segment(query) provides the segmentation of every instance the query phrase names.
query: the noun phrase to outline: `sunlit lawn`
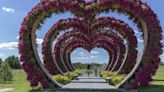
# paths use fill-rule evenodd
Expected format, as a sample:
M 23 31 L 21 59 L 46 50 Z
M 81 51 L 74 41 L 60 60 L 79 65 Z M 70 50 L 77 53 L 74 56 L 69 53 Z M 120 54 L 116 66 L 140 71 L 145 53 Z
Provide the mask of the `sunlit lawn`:
M 0 89 L 5 88 L 14 88 L 14 90 L 9 92 L 29 92 L 27 91 L 31 89 L 29 84 L 30 83 L 26 81 L 26 76 L 23 70 L 13 70 L 13 72 L 14 76 L 13 81 L 12 81 L 5 83 L 0 83 Z
M 138 91 L 141 92 L 164 92 L 164 66 L 160 66 L 160 67 L 157 72 L 155 76 L 153 77 L 154 81 L 152 83 L 150 87 L 144 88 L 142 88 Z
M 32 89 L 30 86 L 28 81 L 26 81 L 26 76 L 24 72 L 22 71 L 24 70 L 13 70 L 14 77 L 13 81 L 5 83 L 0 83 L 0 89 L 5 88 L 14 88 L 14 90 L 12 91 L 9 92 L 27 92 Z M 161 66 L 158 71 L 154 77 L 154 80 L 156 81 L 153 81 L 151 86 L 147 88 L 142 88 L 138 91 L 141 92 L 164 92 L 164 66 Z M 86 74 L 84 70 L 82 71 L 84 75 L 85 74 Z

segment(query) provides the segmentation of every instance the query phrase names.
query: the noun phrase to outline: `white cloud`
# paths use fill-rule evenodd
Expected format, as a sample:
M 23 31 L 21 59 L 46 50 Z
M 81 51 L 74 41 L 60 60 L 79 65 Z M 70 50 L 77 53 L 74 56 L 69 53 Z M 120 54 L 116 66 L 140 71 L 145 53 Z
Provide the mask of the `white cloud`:
M 2 11 L 9 13 L 14 13 L 15 11 L 15 9 L 6 7 L 2 7 Z
M 17 36 L 16 39 L 19 39 L 19 36 Z
M 137 38 L 138 42 L 143 43 L 144 41 L 143 40 L 138 38 L 138 40 Z
M 164 52 L 160 55 L 161 61 L 162 62 L 164 62 Z
M 134 30 L 134 33 L 136 34 L 140 33 L 136 30 Z
M 87 60 L 91 58 L 89 56 L 85 57 L 79 57 L 81 56 L 73 58 L 71 59 L 74 60 Z
M 43 40 L 43 39 L 38 38 L 36 39 L 37 43 L 38 44 L 42 44 Z
M 42 58 L 44 56 L 40 53 L 39 52 L 39 57 Z
M 37 38 L 36 40 L 37 44 L 42 44 L 43 40 L 44 39 Z M 19 39 L 19 36 L 17 36 L 16 39 Z
M 78 52 L 74 50 L 72 53 L 72 54 L 76 54 Z
M 43 40 L 44 39 L 37 38 L 36 40 L 37 44 L 42 44 Z M 17 36 L 16 39 L 19 39 L 19 36 Z
M 96 51 L 91 51 L 91 54 L 98 54 L 100 52 Z
M 0 49 L 4 49 L 13 50 L 17 48 L 18 44 L 18 42 L 3 42 L 5 43 L 0 43 Z
M 75 58 L 71 59 L 73 60 L 82 60 L 86 58 L 84 57 L 77 57 Z
M 84 56 L 85 52 L 79 52 L 80 57 L 81 56 Z
M 98 58 L 96 57 L 98 56 L 93 56 L 93 55 L 89 57 L 92 59 Z

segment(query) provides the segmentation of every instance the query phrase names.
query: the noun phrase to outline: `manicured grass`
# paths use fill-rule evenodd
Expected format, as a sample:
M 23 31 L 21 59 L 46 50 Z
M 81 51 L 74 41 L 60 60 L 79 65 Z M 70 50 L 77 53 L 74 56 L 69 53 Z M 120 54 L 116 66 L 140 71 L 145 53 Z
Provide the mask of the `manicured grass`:
M 156 74 L 153 78 L 154 81 L 153 81 L 149 87 L 144 87 L 139 90 L 139 92 L 164 92 L 164 66 L 160 66 Z
M 29 92 L 29 90 L 33 89 L 31 88 L 29 83 L 26 79 L 26 75 L 23 70 L 13 70 L 14 77 L 13 81 L 12 81 L 5 83 L 0 83 L 0 89 L 5 88 L 14 88 L 14 90 L 12 91 L 9 92 Z M 164 66 L 160 66 L 160 68 L 159 68 L 157 73 L 156 74 L 153 78 L 154 80 L 151 85 L 150 87 L 144 88 L 144 87 L 139 90 L 139 92 L 164 92 Z M 83 70 L 83 74 L 86 74 L 85 71 L 86 70 Z
M 0 89 L 7 88 L 14 88 L 14 90 L 9 92 L 27 92 L 31 89 L 29 83 L 26 79 L 26 75 L 23 70 L 13 70 L 13 73 L 14 77 L 12 81 L 4 83 L 1 82 L 0 85 Z

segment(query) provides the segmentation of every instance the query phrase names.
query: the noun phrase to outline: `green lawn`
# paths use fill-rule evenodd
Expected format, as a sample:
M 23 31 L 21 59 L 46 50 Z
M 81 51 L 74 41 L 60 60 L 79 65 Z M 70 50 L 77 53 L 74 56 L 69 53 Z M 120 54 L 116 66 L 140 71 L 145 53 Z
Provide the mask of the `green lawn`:
M 13 74 L 14 76 L 13 81 L 12 81 L 5 83 L 0 83 L 0 89 L 5 88 L 14 88 L 14 90 L 9 92 L 29 92 L 27 91 L 31 89 L 29 83 L 26 79 L 26 75 L 23 70 L 13 70 Z
M 153 78 L 154 80 L 149 87 L 146 88 L 146 87 L 141 88 L 139 91 L 140 92 L 164 92 L 164 66 L 160 66 L 156 74 Z
M 5 88 L 14 88 L 14 90 L 12 91 L 9 92 L 27 92 L 32 89 L 30 86 L 28 81 L 26 81 L 26 76 L 24 72 L 22 71 L 24 70 L 13 70 L 14 77 L 13 81 L 6 83 L 0 83 L 0 89 Z M 154 80 L 156 81 L 153 81 L 150 87 L 144 88 L 142 88 L 138 91 L 141 92 L 164 92 L 164 66 L 161 66 L 158 70 L 157 74 L 154 76 Z M 85 73 L 85 71 L 82 72 Z

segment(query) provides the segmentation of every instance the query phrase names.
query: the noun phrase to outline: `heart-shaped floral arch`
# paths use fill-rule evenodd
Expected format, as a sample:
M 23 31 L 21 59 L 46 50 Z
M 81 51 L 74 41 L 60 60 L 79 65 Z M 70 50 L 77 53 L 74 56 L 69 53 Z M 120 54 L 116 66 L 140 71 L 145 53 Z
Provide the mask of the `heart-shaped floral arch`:
M 73 31 L 72 32 L 66 32 L 67 33 L 61 36 L 62 39 L 59 38 L 58 40 L 58 42 L 62 42 L 63 41 L 63 37 L 65 37 L 66 42 L 67 41 L 67 43 L 62 43 L 64 47 L 68 49 L 71 48 L 71 52 L 72 52 L 72 50 L 76 49 L 73 46 L 75 43 L 73 44 L 71 42 L 73 42 L 73 40 L 78 40 L 79 39 L 80 40 L 81 38 L 80 38 L 80 35 L 83 35 L 79 32 L 79 34 L 77 35 L 78 36 L 71 39 L 71 41 L 69 41 L 70 43 L 69 44 L 72 44 L 67 46 L 68 40 L 66 40 L 66 37 L 70 37 L 71 33 L 74 33 Z M 105 37 L 102 34 L 99 34 L 99 35 L 92 35 L 93 37 L 97 38 L 97 36 L 99 36 L 99 37 L 102 36 L 102 37 Z M 59 43 L 56 43 L 56 45 L 62 48 L 62 46 L 61 45 L 59 45 Z M 111 34 L 109 34 L 106 36 L 109 37 L 112 36 L 113 34 L 111 35 Z M 54 52 L 56 51 L 57 52 L 57 50 L 60 50 L 57 48 L 54 49 Z M 111 48 L 111 50 L 114 48 L 110 47 L 110 45 L 107 46 L 107 47 L 110 47 L 109 49 Z M 65 49 L 65 51 L 63 52 L 63 54 L 65 53 L 65 51 L 70 51 Z M 89 44 L 93 46 L 96 46 L 94 44 Z M 61 55 L 61 58 L 62 58 L 62 56 L 64 56 L 64 55 Z M 117 47 L 117 44 L 114 45 Z M 112 31 L 108 31 L 108 33 Z M 124 50 L 123 48 L 121 51 Z M 123 42 L 122 42 L 122 45 L 123 45 Z M 64 60 L 64 61 L 67 61 L 67 60 Z M 93 41 L 96 39 L 92 40 Z M 55 53 L 55 55 L 57 54 Z M 77 32 L 77 31 L 74 31 Z M 70 60 L 69 63 L 70 63 Z M 105 42 L 104 43 L 105 44 Z M 78 44 L 76 43 L 76 44 Z M 68 46 L 70 46 L 68 47 Z M 76 47 L 77 48 L 77 46 Z M 93 39 L 93 38 L 92 39 Z M 115 38 L 116 39 L 116 38 Z M 121 38 L 120 38 L 121 39 Z M 88 39 L 89 40 L 89 39 Z M 116 41 L 115 42 L 116 42 Z M 118 43 L 118 42 L 117 42 Z M 80 43 L 79 43 L 80 44 Z M 91 46 L 90 46 L 91 47 Z M 64 49 L 64 48 L 63 48 Z M 69 52 L 70 53 L 70 52 Z M 59 56 L 58 56 L 59 57 Z
M 121 46 L 126 48 L 118 54 L 113 54 L 114 57 L 120 57 L 116 60 L 126 61 L 119 67 L 121 63 L 114 63 L 118 68 L 108 70 L 114 71 L 118 71 L 119 74 L 125 73 L 129 75 L 120 83 L 115 87 L 120 88 L 137 88 L 143 85 L 148 85 L 150 82 L 152 77 L 155 73 L 159 65 L 160 59 L 160 55 L 162 52 L 162 45 L 161 43 L 162 37 L 161 33 L 162 31 L 158 21 L 157 17 L 147 4 L 144 3 L 139 0 L 135 1 L 129 0 L 95 0 L 88 2 L 81 0 L 43 0 L 32 9 L 24 19 L 19 34 L 20 34 L 19 43 L 20 62 L 21 62 L 24 69 L 27 74 L 27 80 L 29 80 L 32 86 L 37 86 L 40 82 L 44 88 L 59 88 L 63 86 L 56 81 L 51 79 L 50 74 L 61 74 L 70 70 L 68 69 L 64 71 L 60 68 L 62 64 L 65 64 L 66 69 L 70 65 L 71 70 L 74 70 L 70 63 L 69 56 L 73 49 L 82 46 L 80 47 L 86 48 L 89 52 L 92 47 L 88 44 L 84 44 L 88 41 L 85 41 L 83 45 L 78 43 L 84 41 L 83 36 L 81 39 L 77 39 L 77 37 L 73 37 L 73 39 L 69 41 L 71 45 L 69 51 L 66 50 L 65 47 L 62 48 L 58 46 L 67 43 L 63 40 L 61 44 L 55 46 L 55 52 L 57 48 L 56 54 L 59 53 L 61 58 L 57 59 L 58 64 L 50 62 L 55 60 L 52 54 L 53 54 L 51 50 L 52 46 L 51 45 L 53 41 L 57 36 L 61 32 L 66 29 L 71 27 L 74 30 L 80 31 L 82 34 L 87 35 L 87 39 L 91 40 L 90 34 L 95 34 L 103 29 L 107 27 L 110 29 L 115 30 L 116 33 L 122 36 L 121 40 L 127 40 L 128 43 Z M 36 36 L 35 33 L 37 29 L 41 27 L 44 22 L 44 20 L 54 14 L 64 13 L 65 12 L 70 12 L 77 18 L 71 19 L 66 19 L 67 21 L 62 20 L 55 24 L 56 25 L 49 30 L 55 30 L 47 33 L 49 36 L 43 40 L 46 42 L 43 44 L 43 49 L 45 69 L 40 61 L 36 47 L 37 47 L 36 40 L 35 41 Z M 104 12 L 108 13 L 112 12 L 116 12 L 124 14 L 128 16 L 130 20 L 132 20 L 137 26 L 139 30 L 142 34 L 144 42 L 144 47 L 141 55 L 137 57 L 136 45 L 137 43 L 136 38 L 132 29 L 126 24 L 122 21 L 109 17 L 104 17 L 96 19 L 96 16 Z M 110 42 L 107 34 L 106 38 L 100 38 L 100 42 L 92 44 L 94 46 L 101 47 L 108 50 L 109 48 L 107 46 L 113 42 L 117 41 L 120 43 L 115 43 L 116 47 L 120 47 L 119 44 L 121 44 L 119 40 L 112 39 L 112 36 Z M 113 52 L 119 52 L 119 50 L 113 50 Z M 74 43 L 70 42 L 74 40 L 74 38 L 76 39 Z M 65 61 L 68 63 L 64 63 L 58 61 Z M 117 35 L 112 35 L 115 37 L 120 37 Z M 50 45 L 46 45 L 48 41 Z M 97 39 L 91 39 L 94 41 Z M 104 32 L 106 33 L 110 30 Z M 67 52 L 68 54 L 63 53 Z M 54 32 L 53 34 L 50 32 Z

